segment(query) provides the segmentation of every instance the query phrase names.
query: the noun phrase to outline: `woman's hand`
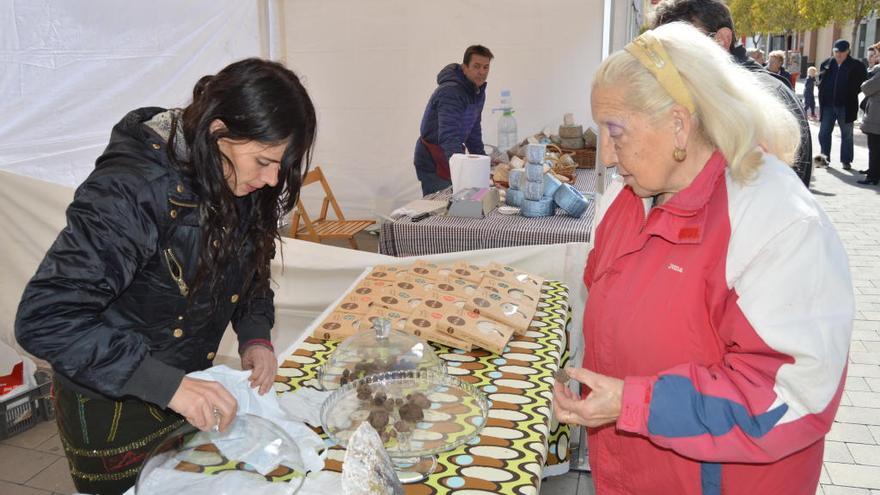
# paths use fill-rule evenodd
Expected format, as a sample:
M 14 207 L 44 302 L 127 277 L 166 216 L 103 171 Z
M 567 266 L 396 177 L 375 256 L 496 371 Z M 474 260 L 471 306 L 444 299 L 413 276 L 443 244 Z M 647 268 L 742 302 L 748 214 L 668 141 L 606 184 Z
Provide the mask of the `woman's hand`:
M 182 415 L 190 424 L 203 431 L 207 431 L 218 426 L 220 431 L 224 431 L 234 418 L 237 410 L 237 403 L 235 399 L 220 383 L 192 378 L 184 377 L 180 385 L 168 405 L 173 410 Z
M 584 399 L 580 399 L 567 385 L 555 381 L 553 406 L 555 415 L 560 422 L 595 427 L 615 422 L 621 412 L 624 381 L 619 379 L 595 373 L 589 370 L 580 368 L 565 368 L 571 378 L 586 386 L 588 390 L 587 395 Z
M 260 387 L 258 391 L 261 396 L 268 392 L 273 385 L 277 369 L 277 360 L 273 351 L 261 345 L 251 345 L 245 349 L 241 357 L 242 370 L 252 370 L 249 380 L 252 388 Z

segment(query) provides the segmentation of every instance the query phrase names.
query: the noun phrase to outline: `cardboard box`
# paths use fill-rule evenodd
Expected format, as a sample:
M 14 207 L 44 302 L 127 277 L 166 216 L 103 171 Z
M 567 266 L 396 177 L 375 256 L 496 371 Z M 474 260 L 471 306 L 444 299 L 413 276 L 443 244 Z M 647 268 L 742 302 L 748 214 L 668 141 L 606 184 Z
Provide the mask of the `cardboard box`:
M 498 354 L 502 353 L 504 349 L 514 332 L 513 328 L 485 315 L 478 312 L 457 308 L 454 313 L 444 315 L 444 318 L 436 323 L 436 328 L 442 333 L 447 333 L 454 337 Z
M 409 270 L 409 266 L 376 265 L 371 272 L 366 278 L 369 279 L 377 279 L 382 280 L 393 279 L 399 274 L 403 273 Z
M 435 281 L 448 276 L 452 273 L 452 268 L 449 266 L 441 265 L 421 260 L 417 260 L 412 266 L 410 270 L 411 274 Z
M 360 315 L 349 313 L 333 312 L 314 330 L 312 335 L 317 338 L 328 340 L 343 340 L 351 336 L 360 331 L 361 327 L 368 328 L 361 322 L 366 321 L 365 315 Z
M 472 344 L 448 334 L 437 331 L 437 322 L 443 318 L 442 313 L 426 311 L 419 309 L 410 314 L 405 327 L 405 331 L 423 339 L 466 351 L 472 350 Z
M 412 276 L 407 272 L 399 275 L 391 280 L 387 280 L 387 287 L 392 287 L 398 290 L 409 291 L 420 293 L 428 292 L 433 286 L 434 282 L 430 280 L 420 277 Z
M 457 216 L 478 218 L 482 218 L 497 207 L 499 203 L 499 194 L 497 189 L 493 188 L 469 188 L 456 192 L 450 199 L 450 205 L 447 212 L 447 216 Z
M 386 287 L 381 290 L 374 302 L 374 304 L 406 314 L 410 313 L 417 307 L 421 305 L 423 301 L 429 297 L 429 293 L 417 286 L 413 285 L 410 289 L 406 289 L 395 286 Z
M 465 308 L 480 313 L 508 326 L 513 327 L 515 333 L 520 334 L 525 332 L 530 325 L 535 312 L 533 310 L 531 315 L 525 313 L 523 310 L 528 311 L 528 307 L 521 304 L 509 298 L 503 298 L 501 294 L 489 291 L 484 289 L 480 289 L 466 301 Z
M 349 295 L 354 294 L 361 296 L 375 297 L 384 287 L 390 287 L 394 285 L 394 279 L 389 280 L 375 279 L 362 279 Z
M 545 278 L 511 267 L 492 262 L 485 268 L 485 276 L 506 282 L 513 286 L 520 286 L 524 291 L 529 290 L 535 291 L 539 294 Z
M 460 260 L 452 265 L 452 273 L 449 275 L 479 284 L 484 276 L 484 272 L 483 268 L 477 265 L 468 263 Z
M 364 319 L 365 321 L 369 323 L 370 328 L 373 328 L 373 320 L 376 318 L 385 318 L 391 321 L 391 329 L 395 330 L 404 331 L 407 323 L 408 315 L 400 312 L 382 307 L 377 305 L 372 305 Z
M 398 276 L 395 281 L 409 283 L 419 287 L 423 290 L 429 292 L 434 290 L 435 280 L 416 275 L 412 272 L 408 272 Z
M 536 291 L 529 285 L 524 285 L 512 286 L 506 282 L 494 279 L 490 277 L 486 277 L 482 282 L 479 289 L 485 290 L 499 294 L 503 300 L 514 302 L 522 308 L 521 310 L 529 319 L 533 318 L 540 298 L 540 292 Z M 471 292 L 471 295 L 475 292 Z
M 335 313 L 349 313 L 361 315 L 365 315 L 367 312 L 369 307 L 376 296 L 375 294 L 366 294 L 348 293 L 333 311 Z
M 458 297 L 462 299 L 468 299 L 475 291 L 479 289 L 479 284 L 475 282 L 469 281 L 464 279 L 450 276 L 443 281 L 439 282 L 435 288 L 435 292 L 453 293 Z

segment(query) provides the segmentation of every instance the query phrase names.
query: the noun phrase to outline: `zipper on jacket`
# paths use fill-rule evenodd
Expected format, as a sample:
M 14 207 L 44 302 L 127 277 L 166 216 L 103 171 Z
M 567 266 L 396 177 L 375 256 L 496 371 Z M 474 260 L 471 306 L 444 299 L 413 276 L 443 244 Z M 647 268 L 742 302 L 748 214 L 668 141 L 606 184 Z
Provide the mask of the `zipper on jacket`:
M 832 99 L 832 106 L 836 105 L 837 87 L 838 77 L 840 73 L 841 69 L 841 64 L 838 64 L 837 71 L 835 72 L 835 76 L 833 88 Z
M 172 198 L 169 198 L 169 202 L 174 205 L 181 207 L 186 207 L 193 208 L 198 207 L 198 203 L 193 203 L 180 201 Z
M 183 268 L 174 255 L 171 248 L 166 248 L 163 253 L 171 276 L 178 286 L 181 296 L 187 297 L 189 289 L 183 277 Z

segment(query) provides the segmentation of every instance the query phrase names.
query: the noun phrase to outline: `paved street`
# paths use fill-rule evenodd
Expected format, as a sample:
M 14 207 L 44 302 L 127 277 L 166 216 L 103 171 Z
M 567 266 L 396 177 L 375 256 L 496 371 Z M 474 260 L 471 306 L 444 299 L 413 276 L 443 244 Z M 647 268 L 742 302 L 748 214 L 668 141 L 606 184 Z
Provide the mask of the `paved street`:
M 843 171 L 839 162 L 839 134 L 835 131 L 832 154 L 832 168 L 815 170 L 811 189 L 833 221 L 848 251 L 855 293 L 857 314 L 854 326 L 846 388 L 836 420 L 826 440 L 825 461 L 818 495 L 880 495 L 880 187 L 858 185 L 855 181 L 863 177 L 855 171 L 866 168 L 868 156 L 865 137 L 857 128 L 855 132 L 855 159 L 852 171 Z M 557 478 L 545 480 L 541 493 L 549 495 L 581 495 L 594 493 L 589 474 L 570 473 Z M 818 153 L 818 123 L 812 126 L 814 152 Z
M 861 176 L 856 170 L 867 168 L 868 153 L 863 134 L 856 129 L 856 144 L 853 171 L 843 171 L 832 150 L 832 168 L 816 170 L 812 190 L 833 220 L 848 251 L 855 292 L 857 312 L 850 352 L 849 374 L 841 407 L 826 442 L 825 463 L 821 482 L 823 495 L 880 495 L 880 188 L 855 184 Z M 814 151 L 818 151 L 818 125 L 813 125 Z M 839 146 L 839 134 L 835 133 L 833 146 Z

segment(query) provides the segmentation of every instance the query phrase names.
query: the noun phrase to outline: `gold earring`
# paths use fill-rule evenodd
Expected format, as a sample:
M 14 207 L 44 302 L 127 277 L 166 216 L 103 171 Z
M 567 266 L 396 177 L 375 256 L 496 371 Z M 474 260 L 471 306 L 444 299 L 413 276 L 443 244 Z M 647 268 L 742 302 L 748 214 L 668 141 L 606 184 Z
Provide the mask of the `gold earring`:
M 674 150 L 673 155 L 674 160 L 678 162 L 683 162 L 687 157 L 687 150 L 684 148 L 680 148 L 676 146 L 675 146 Z

